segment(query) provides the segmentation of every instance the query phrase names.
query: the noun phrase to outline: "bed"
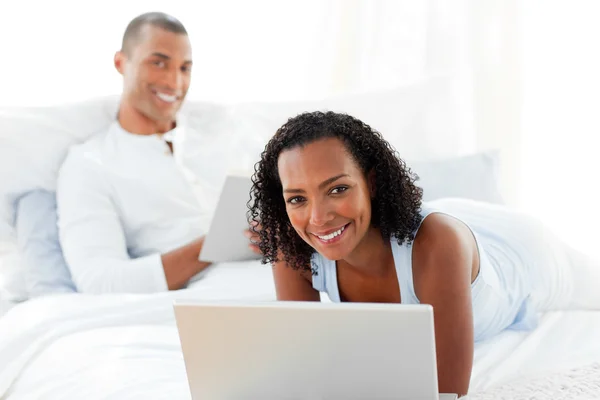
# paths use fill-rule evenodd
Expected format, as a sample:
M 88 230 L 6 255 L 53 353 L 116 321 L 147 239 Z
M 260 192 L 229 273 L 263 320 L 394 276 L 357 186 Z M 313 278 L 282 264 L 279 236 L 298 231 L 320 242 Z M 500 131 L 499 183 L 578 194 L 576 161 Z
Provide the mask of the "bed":
M 175 292 L 147 295 L 100 295 L 67 294 L 35 299 L 12 308 L 0 321 L 0 398 L 4 400 L 42 399 L 190 399 L 190 395 L 172 307 L 173 300 L 179 298 L 212 299 L 271 300 L 275 297 L 270 268 L 255 262 L 225 264 L 211 270 L 187 289 Z M 567 311 L 542 314 L 540 327 L 531 332 L 506 331 L 492 340 L 477 344 L 469 399 L 513 398 L 563 399 L 600 398 L 600 311 Z
M 0 110 L 0 217 L 0 399 L 189 399 L 190 395 L 172 307 L 177 298 L 255 300 L 273 300 L 275 296 L 270 268 L 255 262 L 225 264 L 212 268 L 185 290 L 145 295 L 105 294 L 99 296 L 71 293 L 32 298 L 25 284 L 24 265 L 16 258 L 15 200 L 35 189 L 55 190 L 56 173 L 69 146 L 84 140 L 112 122 L 118 99 L 111 97 L 57 108 L 14 110 Z M 498 153 L 481 149 L 475 154 L 470 132 L 456 102 L 451 79 L 435 77 L 422 82 L 374 94 L 360 94 L 319 102 L 284 104 L 251 104 L 227 106 L 204 103 L 187 103 L 186 113 L 195 128 L 209 133 L 232 153 L 234 143 L 243 154 L 235 157 L 244 165 L 252 165 L 265 141 L 286 118 L 302 111 L 318 109 L 342 110 L 365 120 L 382 132 L 421 177 L 420 183 L 429 199 L 455 196 L 494 203 L 503 202 L 497 187 Z M 476 347 L 470 398 L 480 400 L 495 398 L 523 398 L 556 399 L 600 398 L 600 311 L 550 312 L 541 316 L 541 326 L 529 333 L 509 331 Z M 228 140 L 230 132 L 236 132 L 236 141 Z

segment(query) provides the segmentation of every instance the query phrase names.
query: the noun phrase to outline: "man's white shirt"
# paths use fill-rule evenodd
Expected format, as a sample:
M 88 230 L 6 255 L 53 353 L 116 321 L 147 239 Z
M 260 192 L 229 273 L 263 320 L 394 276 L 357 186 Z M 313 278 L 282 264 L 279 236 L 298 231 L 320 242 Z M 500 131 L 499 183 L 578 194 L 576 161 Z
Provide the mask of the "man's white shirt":
M 106 132 L 97 135 L 85 143 L 71 148 L 60 170 L 57 188 L 57 198 L 60 239 L 66 261 L 79 291 L 91 293 L 124 292 L 141 293 L 166 291 L 167 285 L 160 255 L 190 242 L 206 233 L 227 168 L 227 159 L 217 156 L 218 148 L 207 149 L 198 144 L 196 152 L 185 155 L 180 150 L 186 138 L 185 126 L 178 120 L 178 127 L 170 133 L 174 143 L 174 154 L 170 150 L 163 135 L 138 135 L 127 132 L 116 122 Z M 218 147 L 222 140 L 211 144 Z

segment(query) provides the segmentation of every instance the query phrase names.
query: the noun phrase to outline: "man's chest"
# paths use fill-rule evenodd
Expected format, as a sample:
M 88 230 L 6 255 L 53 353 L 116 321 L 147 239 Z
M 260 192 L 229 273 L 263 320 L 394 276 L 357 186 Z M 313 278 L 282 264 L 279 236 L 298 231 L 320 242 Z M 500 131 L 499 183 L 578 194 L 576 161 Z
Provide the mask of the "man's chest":
M 106 179 L 111 194 L 111 198 L 123 221 L 128 227 L 134 227 L 163 220 L 177 219 L 192 214 L 200 214 L 202 211 L 194 190 L 191 178 L 185 175 L 172 159 L 150 158 L 146 159 L 139 159 L 134 162 L 117 163 L 106 172 Z

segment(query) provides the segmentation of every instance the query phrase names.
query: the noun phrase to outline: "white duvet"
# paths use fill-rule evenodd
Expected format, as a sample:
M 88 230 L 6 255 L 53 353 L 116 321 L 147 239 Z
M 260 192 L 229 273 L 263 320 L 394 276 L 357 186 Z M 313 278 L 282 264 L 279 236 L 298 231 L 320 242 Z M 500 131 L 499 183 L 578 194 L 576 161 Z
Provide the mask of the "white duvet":
M 96 296 L 76 294 L 42 298 L 25 303 L 10 310 L 0 321 L 0 398 L 9 400 L 32 399 L 189 399 L 190 395 L 172 307 L 173 299 L 188 297 L 203 299 L 275 299 L 270 267 L 253 262 L 222 265 L 207 272 L 206 276 L 185 290 L 151 295 L 108 295 Z M 556 312 L 543 315 L 541 326 L 533 332 L 505 332 L 493 340 L 477 345 L 471 387 L 472 399 L 487 399 L 499 388 L 513 388 L 512 397 L 518 397 L 519 392 L 531 395 L 531 387 L 523 383 L 528 376 L 532 377 L 529 382 L 545 382 L 539 376 L 564 376 L 574 382 L 573 368 L 591 372 L 577 375 L 586 382 L 594 378 L 594 370 L 584 368 L 600 360 L 600 312 Z M 538 397 L 550 400 L 554 397 Z

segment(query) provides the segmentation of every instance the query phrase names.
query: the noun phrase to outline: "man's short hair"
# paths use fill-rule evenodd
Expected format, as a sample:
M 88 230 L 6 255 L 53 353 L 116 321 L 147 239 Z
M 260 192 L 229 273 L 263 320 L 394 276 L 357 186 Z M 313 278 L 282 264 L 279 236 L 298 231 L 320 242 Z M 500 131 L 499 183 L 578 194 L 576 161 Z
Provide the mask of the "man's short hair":
M 149 12 L 138 16 L 131 21 L 128 25 L 123 36 L 121 51 L 128 55 L 137 42 L 138 42 L 141 30 L 144 26 L 149 25 L 163 29 L 170 32 L 187 35 L 187 31 L 181 22 L 174 17 L 162 12 Z

